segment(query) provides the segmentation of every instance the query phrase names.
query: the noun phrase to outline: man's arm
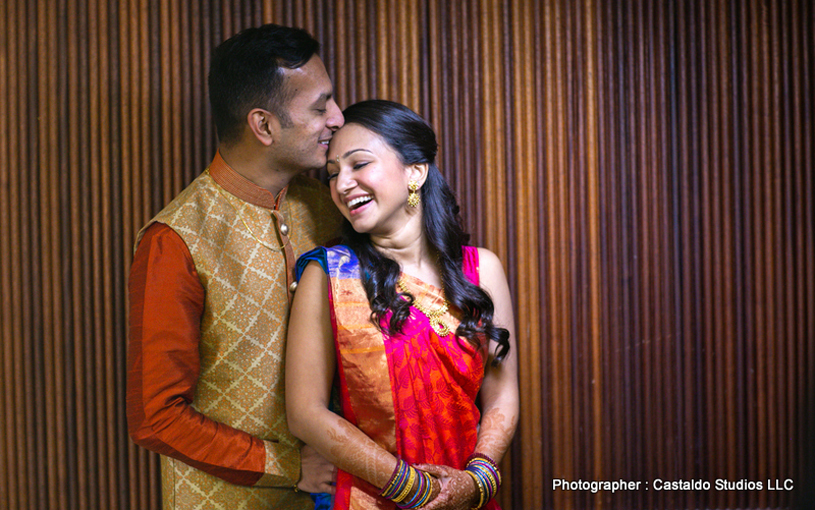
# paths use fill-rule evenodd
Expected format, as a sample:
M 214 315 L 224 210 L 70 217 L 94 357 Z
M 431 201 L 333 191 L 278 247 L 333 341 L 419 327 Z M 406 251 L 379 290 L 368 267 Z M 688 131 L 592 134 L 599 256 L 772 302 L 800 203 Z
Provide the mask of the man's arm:
M 163 224 L 154 224 L 148 228 L 136 251 L 129 281 L 130 313 L 130 333 L 127 380 L 127 415 L 129 432 L 134 442 L 148 449 L 180 460 L 196 468 L 236 484 L 293 487 L 300 477 L 300 451 L 256 438 L 245 432 L 212 420 L 191 407 L 200 369 L 199 363 L 200 321 L 204 306 L 204 292 L 188 249 L 178 234 Z

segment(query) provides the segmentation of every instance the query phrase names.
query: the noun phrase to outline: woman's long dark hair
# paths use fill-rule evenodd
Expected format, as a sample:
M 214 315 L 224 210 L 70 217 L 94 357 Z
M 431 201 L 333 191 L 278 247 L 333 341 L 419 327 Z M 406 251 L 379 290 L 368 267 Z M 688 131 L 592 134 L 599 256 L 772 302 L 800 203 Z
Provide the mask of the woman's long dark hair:
M 462 320 L 455 334 L 465 338 L 478 348 L 488 345 L 488 339 L 498 343 L 493 365 L 500 363 L 509 351 L 509 330 L 493 325 L 494 305 L 489 295 L 481 288 L 471 283 L 462 270 L 462 247 L 470 238 L 463 228 L 455 195 L 438 169 L 435 162 L 438 146 L 433 129 L 417 114 L 401 104 L 383 100 L 367 100 L 352 105 L 343 112 L 346 124 L 357 124 L 380 136 L 398 155 L 403 164 L 428 164 L 428 176 L 421 190 L 423 229 L 428 242 L 436 252 L 446 299 L 462 312 Z M 382 317 L 390 310 L 392 314 L 388 328 L 391 333 L 399 333 L 410 313 L 413 296 L 396 292 L 396 284 L 401 271 L 397 262 L 381 254 L 371 243 L 368 234 L 357 233 L 346 219 L 344 227 L 344 242 L 356 253 L 361 265 L 363 284 L 372 309 L 372 321 L 378 326 Z

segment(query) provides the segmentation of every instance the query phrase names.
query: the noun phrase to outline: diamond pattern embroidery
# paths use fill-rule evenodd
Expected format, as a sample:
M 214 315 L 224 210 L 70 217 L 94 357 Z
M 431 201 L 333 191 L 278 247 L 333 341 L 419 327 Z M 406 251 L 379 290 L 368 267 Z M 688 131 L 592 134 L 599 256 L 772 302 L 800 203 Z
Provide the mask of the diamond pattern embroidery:
M 202 174 L 171 204 L 154 219 L 171 227 L 183 238 L 191 253 L 207 296 L 207 302 L 201 326 L 202 338 L 200 349 L 202 367 L 193 406 L 211 418 L 264 439 L 279 442 L 281 446 L 297 447 L 298 441 L 287 431 L 283 398 L 283 359 L 288 303 L 284 253 L 263 248 L 248 232 L 232 206 L 218 193 L 209 174 Z M 162 457 L 162 482 L 165 508 L 254 508 L 308 508 L 311 502 L 306 495 L 287 490 L 236 486 L 177 461 Z M 290 239 L 296 256 L 334 237 L 339 225 L 339 217 L 325 191 L 308 184 L 302 189 L 291 186 L 282 211 L 292 232 Z M 244 203 L 243 217 L 254 233 L 271 246 L 279 245 L 273 226 L 265 209 Z M 290 473 L 294 478 L 300 470 L 294 455 L 280 459 L 267 457 L 267 472 Z

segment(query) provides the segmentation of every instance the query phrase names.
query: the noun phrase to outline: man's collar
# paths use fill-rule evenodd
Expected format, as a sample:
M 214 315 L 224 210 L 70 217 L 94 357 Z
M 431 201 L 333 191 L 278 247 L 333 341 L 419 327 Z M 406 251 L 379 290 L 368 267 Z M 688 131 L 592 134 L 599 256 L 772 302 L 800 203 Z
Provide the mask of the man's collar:
M 268 209 L 278 209 L 285 197 L 288 187 L 284 187 L 276 198 L 270 191 L 255 184 L 230 167 L 217 151 L 209 167 L 209 173 L 218 185 L 231 194 L 248 203 Z

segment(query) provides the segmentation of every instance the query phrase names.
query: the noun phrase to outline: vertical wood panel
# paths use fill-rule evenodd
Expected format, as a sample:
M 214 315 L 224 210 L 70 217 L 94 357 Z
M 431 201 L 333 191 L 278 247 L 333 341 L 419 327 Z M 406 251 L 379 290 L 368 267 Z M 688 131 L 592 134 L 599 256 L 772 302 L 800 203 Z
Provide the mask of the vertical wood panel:
M 0 275 L 0 289 L 2 289 L 2 311 L 1 309 L 3 343 L 2 348 L 3 358 L 2 362 L 3 374 L 0 378 L 0 408 L 5 409 L 15 408 L 11 392 L 13 377 L 12 364 L 13 360 L 10 340 L 14 331 L 14 317 L 12 305 L 12 271 L 3 271 Z M 17 241 L 12 231 L 17 222 L 12 221 L 12 206 L 9 192 L 12 187 L 12 178 L 11 165 L 4 164 L 0 166 L 0 223 L 3 227 L 0 237 L 0 263 L 2 267 L 16 269 L 12 263 L 12 247 Z M 0 7 L 0 48 L 0 96 L 10 99 L 14 81 L 10 79 L 13 70 L 9 36 L 15 20 L 11 3 L 3 3 Z M 0 423 L 0 494 L 4 495 L 0 501 L 9 504 L 16 504 L 14 482 L 10 475 L 13 471 L 11 436 L 14 427 L 11 421 L 12 413 L 5 413 Z M 11 161 L 10 131 L 14 125 L 10 120 L 11 100 L 5 100 L 0 103 L 0 161 Z
M 507 213 L 495 215 L 493 223 L 498 235 L 487 238 L 487 244 L 506 264 L 515 291 L 513 298 L 517 308 L 516 327 L 518 338 L 541 339 L 540 321 L 536 320 L 540 308 L 537 278 L 526 277 L 537 272 L 539 221 L 535 203 L 540 194 L 536 179 L 535 150 L 538 139 L 534 125 L 534 110 L 528 107 L 535 102 L 533 35 L 533 10 L 530 4 L 515 4 L 511 8 L 504 26 L 511 29 L 511 59 L 495 64 L 486 72 L 494 79 L 494 91 L 485 91 L 485 97 L 508 97 L 512 99 L 495 113 L 496 124 L 493 129 L 485 130 L 483 137 L 489 139 L 505 128 L 513 135 L 505 142 L 498 138 L 494 144 L 495 171 L 489 166 L 487 172 L 495 184 L 491 188 L 496 190 L 499 200 L 492 206 Z M 540 451 L 541 441 L 538 424 L 530 420 L 523 420 L 517 434 L 521 444 L 527 445 L 527 454 L 518 456 L 522 466 L 509 470 L 513 476 L 510 481 L 525 486 L 534 486 L 542 477 L 543 458 Z M 541 346 L 539 342 L 530 342 L 525 349 L 525 355 L 519 357 L 519 375 L 521 386 L 527 389 L 523 414 L 530 417 L 541 417 L 541 389 L 535 382 L 540 372 Z M 542 508 L 544 495 L 539 491 L 521 491 L 523 501 L 516 502 L 516 506 L 530 508 Z M 488 26 L 497 24 L 490 21 L 501 14 L 493 2 L 491 16 L 485 22 Z M 501 68 L 511 64 L 511 82 L 503 83 L 505 76 Z M 511 506 L 508 491 L 502 499 L 503 506 Z M 510 116 L 511 124 L 505 125 L 504 116 Z M 498 42 L 500 34 L 493 29 L 493 34 Z M 511 162 L 500 161 L 511 154 Z M 508 94 L 501 94 L 506 86 Z
M 11 368 L 12 357 L 8 340 L 12 337 L 12 327 L 13 319 L 12 312 L 11 271 L 3 271 L 0 275 L 0 303 L 2 303 L 0 314 L 3 343 L 2 349 L 3 357 L 2 362 L 3 374 L 0 378 L 0 409 L 13 409 L 13 402 L 6 393 L 11 388 L 12 375 Z M 6 225 L 11 225 L 9 192 L 10 186 L 10 165 L 4 163 L 0 168 L 0 223 L 4 226 L 0 234 L 0 267 L 12 267 L 11 258 L 12 235 Z M 7 442 L 13 429 L 7 421 L 13 413 L 5 413 L 0 422 L 0 494 L 4 495 L 0 501 L 8 504 L 11 499 L 9 449 Z M 7 2 L 0 5 L 0 97 L 10 97 L 9 79 L 10 75 L 8 48 L 8 21 L 13 19 L 9 15 Z M 9 161 L 9 130 L 8 101 L 0 101 L 0 161 Z
M 400 101 L 422 113 L 440 134 L 439 167 L 458 195 L 473 243 L 493 249 L 504 261 L 516 308 L 522 411 L 517 437 L 503 465 L 508 486 L 499 497 L 504 508 L 791 508 L 806 482 L 807 452 L 815 451 L 815 242 L 813 238 L 813 98 L 815 9 L 810 2 L 702 0 L 683 2 L 540 1 L 340 0 L 223 0 L 208 2 L 156 0 L 12 0 L 0 3 L 0 368 L 0 508 L 159 508 L 158 458 L 128 441 L 124 411 L 127 276 L 135 232 L 207 165 L 217 145 L 205 89 L 210 53 L 219 42 L 247 26 L 270 22 L 301 25 L 318 37 L 341 107 L 372 96 Z M 793 478 L 796 491 L 556 491 L 551 481 L 558 480 L 760 480 Z

